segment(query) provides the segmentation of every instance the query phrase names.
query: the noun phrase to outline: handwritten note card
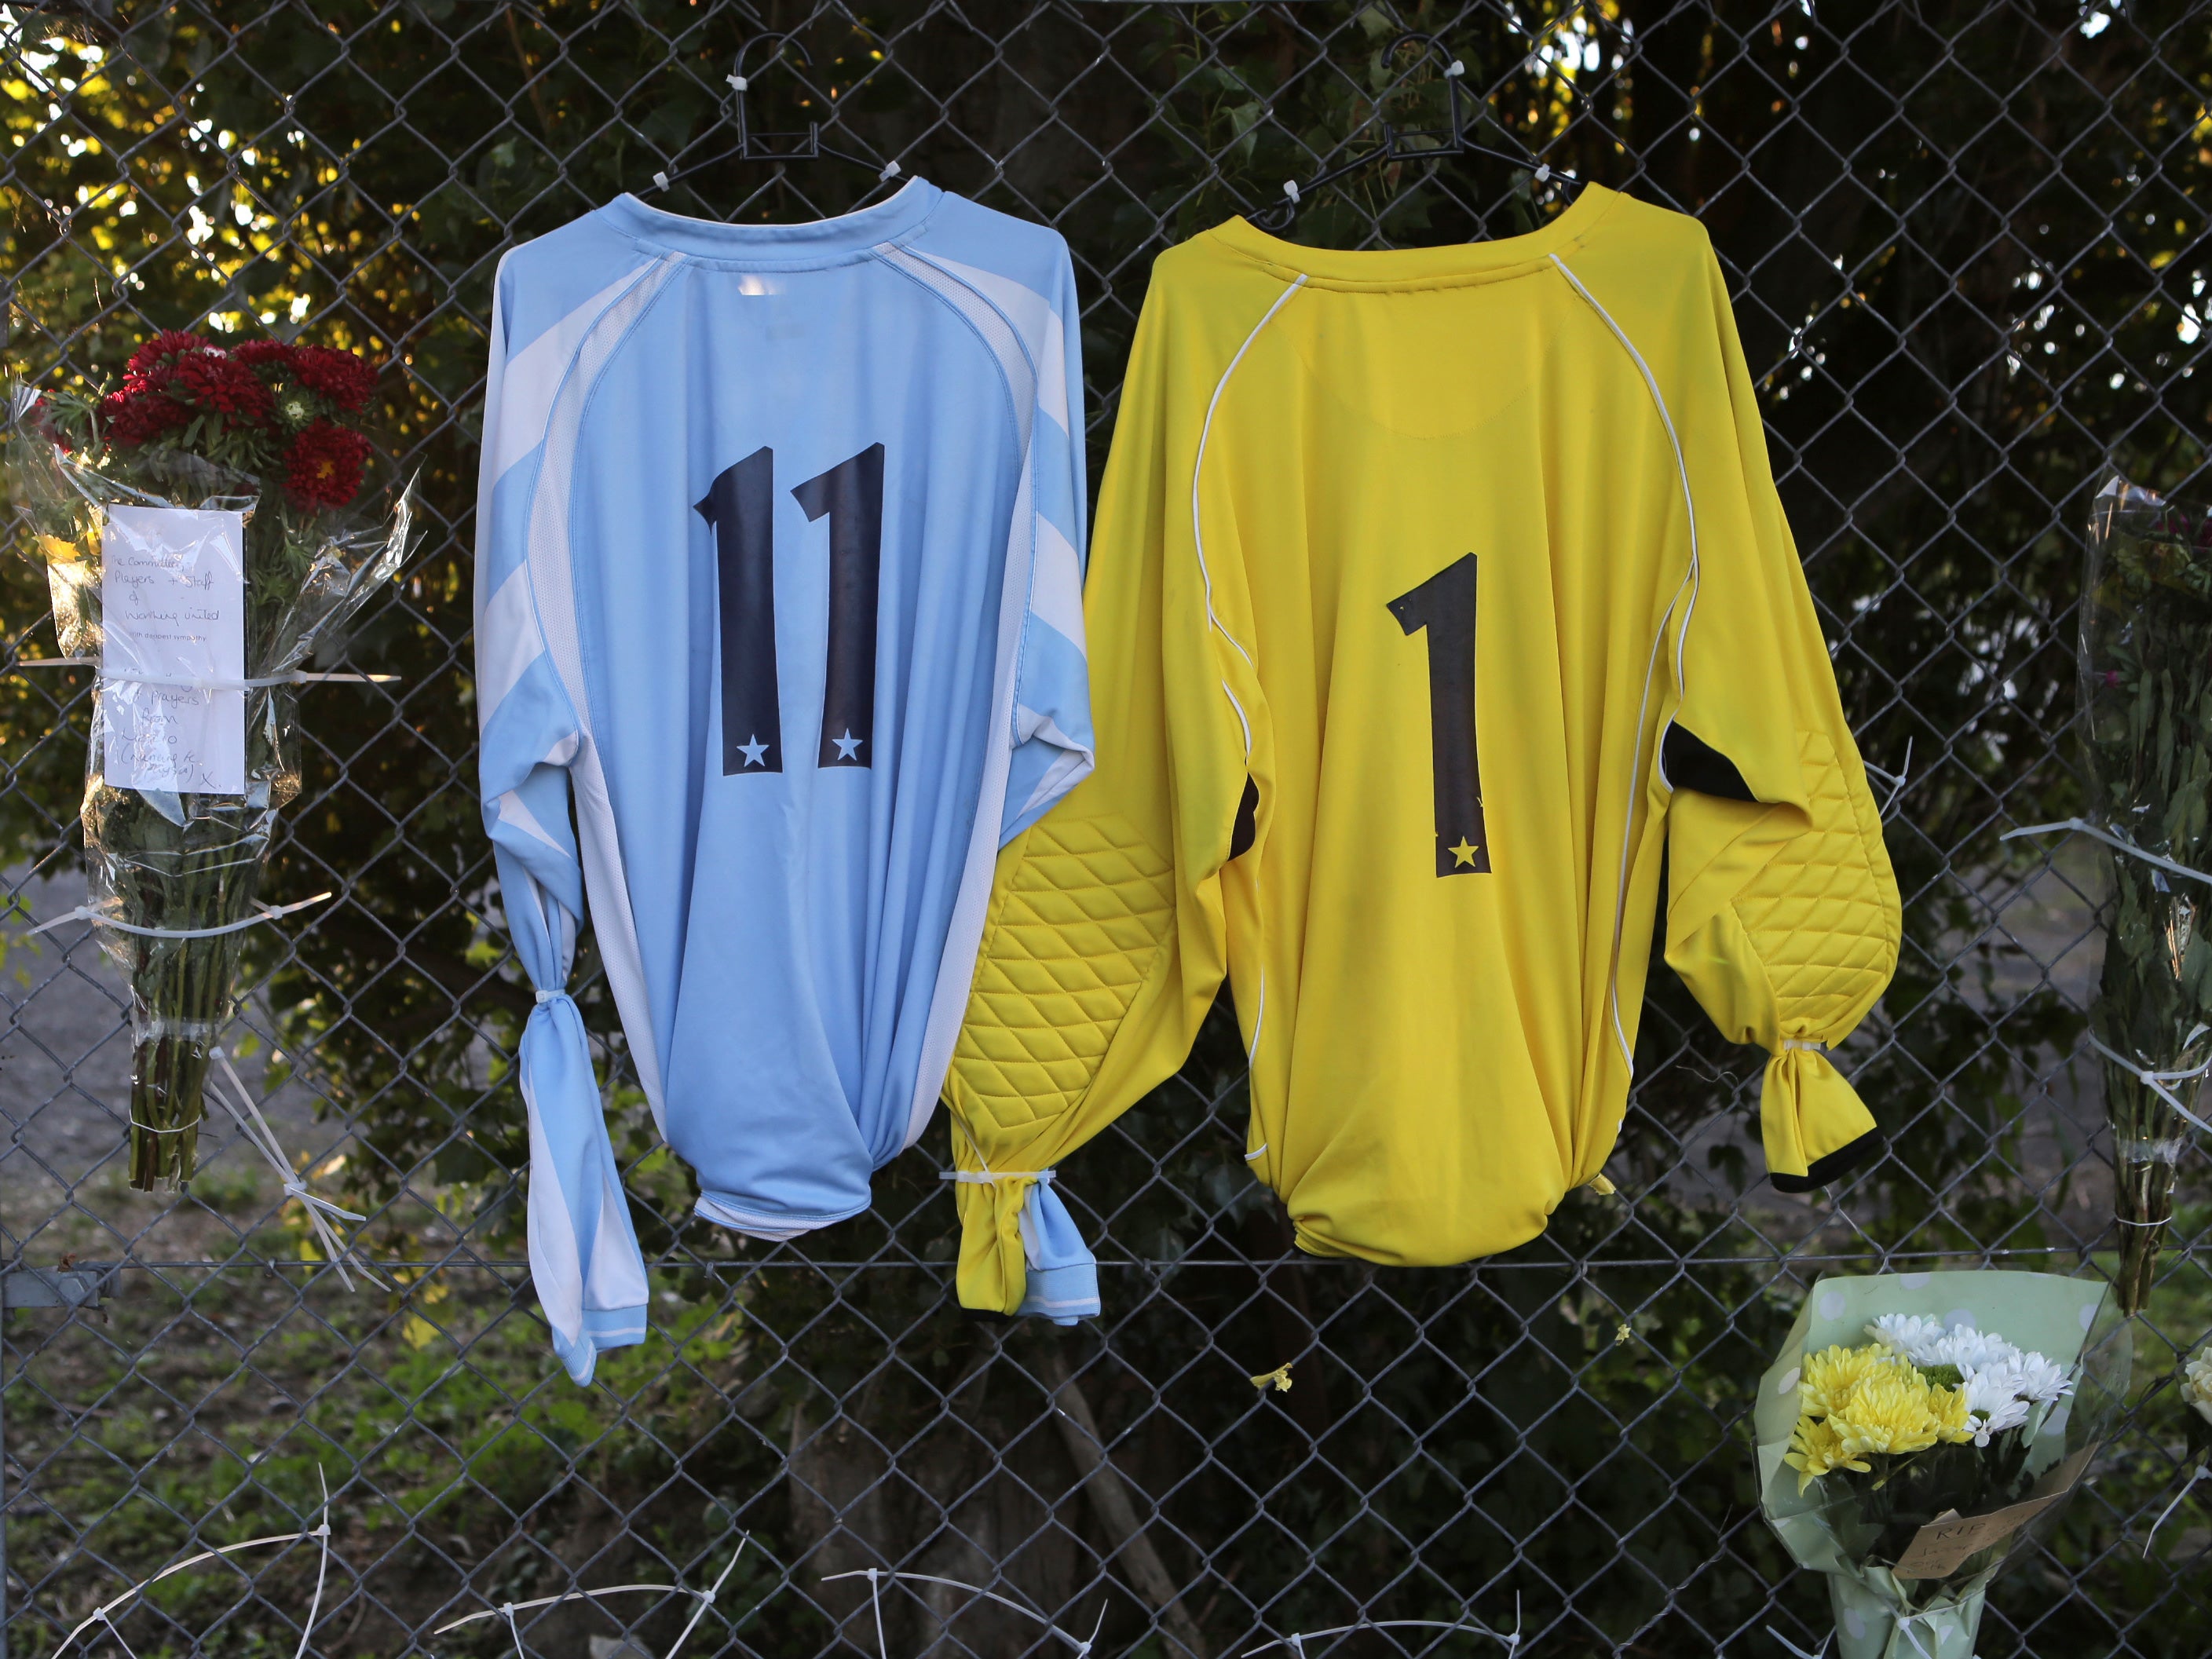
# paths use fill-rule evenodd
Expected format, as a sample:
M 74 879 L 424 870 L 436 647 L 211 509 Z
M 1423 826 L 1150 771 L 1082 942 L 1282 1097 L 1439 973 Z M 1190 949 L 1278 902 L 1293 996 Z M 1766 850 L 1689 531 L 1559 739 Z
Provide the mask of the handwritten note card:
M 102 545 L 104 769 L 110 786 L 190 793 L 242 793 L 245 789 L 245 692 L 191 684 L 244 678 L 243 514 L 233 512 L 116 506 L 107 509 Z

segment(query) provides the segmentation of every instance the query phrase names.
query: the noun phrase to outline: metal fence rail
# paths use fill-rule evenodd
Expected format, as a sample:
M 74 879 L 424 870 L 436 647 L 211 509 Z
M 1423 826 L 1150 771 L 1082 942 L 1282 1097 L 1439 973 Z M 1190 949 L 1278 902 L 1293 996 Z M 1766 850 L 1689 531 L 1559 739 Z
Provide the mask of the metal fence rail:
M 12 1652 L 39 1655 L 133 1583 L 196 1551 L 315 1527 L 329 1484 L 329 1583 L 314 1537 L 225 1555 L 122 1604 L 76 1650 L 665 1656 L 700 1602 L 672 1590 L 501 1608 L 611 1584 L 710 1585 L 749 1539 L 684 1651 L 1021 1654 L 1079 1650 L 1215 1659 L 1301 1631 L 1347 1653 L 1498 1651 L 1589 1654 L 1771 1656 L 1817 1644 L 1827 1610 L 1759 1519 L 1747 1429 L 1750 1387 L 1821 1268 L 1948 1260 L 2094 1268 L 2112 1246 L 2097 1077 L 2075 1050 L 2096 958 L 2097 858 L 2001 849 L 1997 833 L 2073 807 L 2071 615 L 2085 491 L 2108 456 L 2160 488 L 2185 483 L 2202 459 L 2212 12 L 2183 4 L 1492 0 L 1196 5 L 832 0 L 59 0 L 0 8 L 9 372 L 105 380 L 155 326 L 285 331 L 388 358 L 382 409 L 395 460 L 424 469 L 430 543 L 345 648 L 398 684 L 319 691 L 270 897 L 341 896 L 255 939 L 238 1047 L 319 1188 L 351 1194 L 399 1291 L 347 1296 L 248 1147 L 223 1147 L 185 1193 L 154 1200 L 123 1184 L 128 1040 L 122 988 L 82 929 L 23 937 L 70 903 L 88 684 L 64 672 L 0 678 L 0 829 L 9 846 L 0 1073 L 6 1601 Z M 752 40 L 754 117 L 1059 227 L 1076 253 L 1097 465 L 1152 256 L 1401 129 L 1441 125 L 1449 60 L 1485 106 L 1478 137 L 1702 217 L 1729 272 L 1784 495 L 1867 758 L 1899 775 L 1889 834 L 1908 906 L 1905 960 L 1885 1005 L 1844 1054 L 1892 1139 L 1888 1157 L 1822 1199 L 1774 1194 L 1747 1149 L 1759 1058 L 1720 1042 L 1665 973 L 1655 973 L 1613 1198 L 1571 1197 L 1545 1240 L 1465 1269 L 1393 1272 L 1304 1260 L 1242 1164 L 1243 1084 L 1233 1023 L 1218 1009 L 1185 1072 L 1067 1164 L 1066 1187 L 1101 1256 L 1106 1316 L 1066 1334 L 959 1316 L 941 1132 L 882 1175 L 874 1212 L 790 1247 L 748 1246 L 688 1219 L 688 1175 L 656 1146 L 589 951 L 579 969 L 656 1289 L 653 1334 L 579 1391 L 552 1365 L 519 1250 L 524 1144 L 511 1055 L 531 993 L 507 951 L 471 789 L 468 552 L 489 278 L 505 247 L 727 148 L 731 66 Z M 2139 1559 L 2181 1455 L 2163 1371 L 2212 1319 L 2202 1167 L 2186 1169 L 2167 1273 L 2138 1345 L 2144 1401 L 2059 1533 L 1998 1587 L 1983 1656 L 2212 1652 L 2212 1509 L 2186 1506 Z M 1508 234 L 1557 209 L 1559 179 L 1478 157 L 1368 167 L 1308 204 L 1297 234 L 1346 246 Z M 653 199 L 711 216 L 794 217 L 845 210 L 878 187 L 874 166 L 713 163 Z M 37 569 L 7 562 L 6 664 L 53 652 Z M 1247 1380 L 1288 1364 L 1288 1393 Z

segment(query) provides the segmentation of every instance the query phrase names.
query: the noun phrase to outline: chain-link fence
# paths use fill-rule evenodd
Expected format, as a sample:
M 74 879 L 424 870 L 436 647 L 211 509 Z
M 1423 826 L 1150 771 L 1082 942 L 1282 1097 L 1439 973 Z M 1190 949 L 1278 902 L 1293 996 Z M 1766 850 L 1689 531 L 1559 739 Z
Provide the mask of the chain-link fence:
M 199 1550 L 313 1528 L 330 1486 L 328 1583 L 314 1539 L 243 1550 L 171 1577 L 77 1639 L 78 1650 L 665 1656 L 697 1599 L 649 1590 L 497 1612 L 581 1587 L 710 1584 L 750 1537 L 685 1651 L 1049 1653 L 1082 1642 L 1169 1659 L 1242 1654 L 1277 1636 L 1388 1620 L 1478 1620 L 1543 1655 L 1778 1655 L 1827 1627 L 1821 1584 L 1792 1571 L 1756 1511 L 1747 1397 L 1803 1286 L 1822 1269 L 1944 1260 L 2091 1269 L 2108 1262 L 2110 1173 L 2094 1073 L 2075 1054 L 2098 951 L 2099 860 L 2073 848 L 2031 860 L 1996 835 L 2072 808 L 2070 622 L 2086 491 L 2108 455 L 2160 487 L 2195 471 L 2207 420 L 2203 191 L 2212 175 L 2212 12 L 1941 0 L 1182 5 L 795 0 L 92 0 L 0 10 L 9 371 L 104 383 L 155 326 L 287 331 L 388 359 L 381 409 L 394 458 L 423 470 L 432 535 L 343 654 L 399 681 L 312 694 L 307 775 L 271 873 L 277 902 L 335 888 L 337 902 L 257 933 L 235 1048 L 319 1188 L 350 1196 L 398 1291 L 346 1294 L 275 1182 L 233 1142 L 179 1195 L 135 1194 L 123 1180 L 130 1045 L 123 990 L 81 927 L 25 937 L 72 897 L 88 677 L 52 668 L 0 679 L 0 826 L 12 851 L 4 969 L 5 1590 L 13 1652 L 39 1654 L 134 1582 Z M 1296 234 L 1344 246 L 1450 240 L 1531 226 L 1592 176 L 1704 219 L 1728 269 L 1783 488 L 1865 754 L 1901 780 L 1888 827 L 1908 909 L 1904 966 L 1845 1058 L 1891 1139 L 1881 1163 L 1810 1200 L 1773 1194 L 1748 1149 L 1759 1056 L 1725 1045 L 1656 972 L 1612 1198 L 1571 1197 L 1546 1239 L 1463 1269 L 1395 1272 L 1304 1260 L 1243 1164 L 1244 1093 L 1233 1021 L 1218 1009 L 1185 1072 L 1065 1166 L 1065 1189 L 1101 1257 L 1106 1316 L 1067 1333 L 960 1316 L 941 1130 L 880 1176 L 873 1213 L 784 1248 L 747 1244 L 689 1219 L 688 1174 L 656 1146 L 589 951 L 579 969 L 655 1290 L 653 1334 L 578 1390 L 557 1371 L 519 1255 L 524 1140 L 511 1060 L 531 993 L 507 951 L 472 788 L 467 551 L 490 276 L 501 252 L 660 173 L 708 161 L 654 201 L 712 217 L 808 217 L 867 198 L 884 161 L 1064 232 L 1084 290 L 1095 476 L 1152 256 L 1401 129 L 1440 128 L 1455 58 L 1486 148 L 1542 157 L 1551 173 L 1477 155 L 1377 162 L 1308 200 Z M 2212 1650 L 2212 1507 L 2185 1505 L 2140 1555 L 2181 1466 L 2166 1370 L 2212 1319 L 2202 1167 L 2185 1167 L 2173 1243 L 2138 1346 L 2139 1409 L 2052 1541 L 1999 1584 L 1982 1654 L 2197 1656 Z M 828 139 L 870 163 L 732 160 L 731 68 L 749 40 L 755 126 Z M 54 652 L 37 570 L 5 570 L 7 666 Z M 1398 1627 L 1313 1642 L 1357 1655 L 1500 1649 L 1480 1634 Z M 1287 1394 L 1246 1380 L 1288 1363 Z

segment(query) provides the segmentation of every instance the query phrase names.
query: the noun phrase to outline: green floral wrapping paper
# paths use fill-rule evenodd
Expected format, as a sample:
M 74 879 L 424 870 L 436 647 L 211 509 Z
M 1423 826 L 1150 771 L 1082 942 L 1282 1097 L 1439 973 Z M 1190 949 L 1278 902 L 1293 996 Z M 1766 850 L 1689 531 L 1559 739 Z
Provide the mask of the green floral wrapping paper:
M 1762 1510 L 1798 1565 L 1828 1577 L 1839 1659 L 1971 1659 L 1988 1586 L 2014 1554 L 2053 1524 L 2072 1482 L 2117 1417 L 2127 1388 L 2130 1338 L 2109 1287 L 2100 1281 L 2027 1273 L 1983 1270 L 1827 1278 L 1814 1285 L 1775 1361 L 1760 1379 L 1753 1419 Z M 1869 1325 L 1881 1316 L 1917 1316 L 1954 1327 L 1970 1325 L 2055 1361 L 2073 1376 L 2073 1391 L 2027 1430 L 2027 1454 L 2012 1491 L 1995 1495 L 1989 1506 L 2053 1498 L 1988 1545 L 1965 1555 L 1937 1578 L 1900 1576 L 1904 1540 L 1917 1540 L 1923 1526 L 1947 1518 L 1942 1498 L 1920 1496 L 1928 1512 L 1869 1504 L 1871 1482 L 1838 1470 L 1808 1481 L 1787 1461 L 1803 1409 L 1801 1384 L 1809 1359 L 1829 1349 L 1864 1344 Z

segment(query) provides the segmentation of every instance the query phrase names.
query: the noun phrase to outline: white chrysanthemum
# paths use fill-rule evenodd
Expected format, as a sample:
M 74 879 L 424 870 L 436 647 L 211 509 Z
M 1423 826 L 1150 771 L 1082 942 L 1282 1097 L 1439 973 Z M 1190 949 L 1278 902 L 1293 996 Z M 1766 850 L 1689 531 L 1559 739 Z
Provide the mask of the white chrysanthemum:
M 2021 1350 L 1996 1334 L 1978 1331 L 1970 1326 L 1960 1326 L 1928 1345 L 1928 1358 L 1923 1359 L 1914 1355 L 1914 1363 L 1922 1366 L 1951 1364 L 1964 1375 L 1989 1370 L 2015 1370 L 2024 1358 Z
M 2051 1404 L 2071 1393 L 2072 1386 L 2063 1368 L 2040 1352 L 2028 1352 L 2021 1355 L 2016 1369 L 2017 1389 L 2021 1397 L 2031 1403 Z
M 1969 1413 L 1983 1417 L 1990 1417 L 2001 1409 L 2021 1402 L 2017 1373 L 2005 1368 L 1988 1368 L 1965 1374 L 1961 1385 Z
M 1987 1416 L 1974 1417 L 1974 1443 L 1980 1447 L 1986 1447 L 1996 1435 L 2022 1425 L 2027 1421 L 2031 1409 L 2029 1401 L 2014 1397 L 1996 1407 Z
M 2190 1360 L 2183 1374 L 2182 1391 L 2185 1401 L 2209 1422 L 2212 1422 L 2212 1344 L 2208 1344 Z
M 1923 1358 L 1923 1352 L 1946 1334 L 1945 1328 L 1939 1320 L 1922 1316 L 1892 1314 L 1879 1316 L 1864 1328 L 1869 1337 L 1917 1364 L 1936 1363 Z

